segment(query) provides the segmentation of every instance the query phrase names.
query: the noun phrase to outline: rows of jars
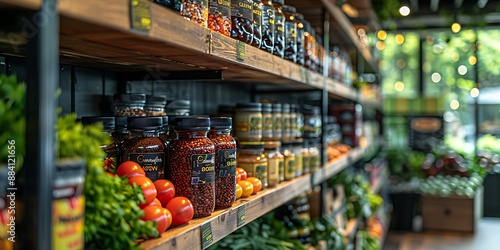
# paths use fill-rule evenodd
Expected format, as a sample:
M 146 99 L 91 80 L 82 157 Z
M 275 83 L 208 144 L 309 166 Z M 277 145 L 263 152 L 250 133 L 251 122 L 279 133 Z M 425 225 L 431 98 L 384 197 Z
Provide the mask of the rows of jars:
M 104 161 L 104 168 L 108 170 L 114 168 L 122 162 L 129 161 L 137 162 L 151 180 L 168 179 L 175 185 L 177 195 L 187 197 L 193 204 L 196 218 L 208 216 L 216 209 L 229 208 L 236 201 L 236 167 L 244 168 L 249 177 L 256 177 L 261 180 L 263 189 L 276 186 L 281 182 L 290 180 L 320 168 L 320 153 L 315 141 L 295 137 L 289 140 L 277 140 L 279 137 L 270 137 L 266 140 L 256 140 L 263 135 L 241 139 L 241 112 L 248 112 L 240 108 L 255 107 L 247 121 L 254 122 L 253 126 L 259 127 L 258 120 L 262 121 L 262 111 L 255 111 L 257 107 L 280 106 L 280 115 L 287 117 L 291 111 L 287 111 L 288 104 L 241 103 L 236 105 L 235 120 L 230 116 L 200 116 L 180 115 L 158 116 L 122 116 L 100 117 L 82 117 L 82 123 L 87 124 L 102 123 L 104 132 L 112 138 L 112 143 L 101 147 L 107 153 L 107 157 Z M 278 115 L 276 107 L 273 115 Z M 233 138 L 232 133 L 239 139 Z M 233 123 L 236 127 L 233 132 Z
M 347 84 L 351 83 L 351 74 L 352 70 L 349 57 L 337 47 L 330 51 L 325 51 L 321 37 L 316 35 L 315 30 L 302 14 L 297 12 L 296 8 L 285 4 L 285 0 L 154 0 L 160 4 L 179 13 L 187 19 L 209 29 L 241 41 L 285 59 L 295 62 L 319 73 L 323 73 L 323 66 L 327 60 L 329 66 L 327 70 L 329 76 Z

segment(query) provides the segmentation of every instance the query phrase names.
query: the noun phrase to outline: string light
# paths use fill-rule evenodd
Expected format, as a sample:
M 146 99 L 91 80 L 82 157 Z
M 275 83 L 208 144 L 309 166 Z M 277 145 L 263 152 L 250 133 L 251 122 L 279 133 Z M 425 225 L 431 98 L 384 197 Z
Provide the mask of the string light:
M 451 29 L 453 33 L 456 33 L 460 32 L 461 28 L 461 26 L 458 22 L 454 22 L 451 26 Z
M 408 16 L 410 13 L 411 12 L 409 6 L 403 5 L 405 6 L 401 6 L 399 10 L 399 13 L 403 16 Z
M 479 92 L 480 92 L 478 88 L 472 88 L 470 91 L 470 93 L 471 97 L 475 98 L 479 96 Z

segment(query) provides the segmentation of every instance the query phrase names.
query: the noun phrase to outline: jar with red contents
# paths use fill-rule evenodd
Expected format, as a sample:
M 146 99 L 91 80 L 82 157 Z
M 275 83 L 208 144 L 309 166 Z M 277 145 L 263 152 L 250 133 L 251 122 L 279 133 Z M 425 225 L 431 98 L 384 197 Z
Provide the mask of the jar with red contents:
M 162 117 L 128 117 L 128 123 L 127 128 L 129 132 L 129 138 L 123 143 L 123 149 L 122 162 L 131 160 L 138 163 L 142 167 L 145 172 L 147 177 L 154 181 L 164 178 L 164 168 L 166 160 L 165 153 L 165 142 L 159 138 L 159 132 L 163 126 L 162 121 Z
M 215 205 L 215 146 L 207 136 L 210 126 L 210 119 L 207 117 L 193 116 L 177 116 L 174 121 L 174 127 L 178 137 L 172 141 L 169 146 L 169 158 L 168 178 L 174 185 L 176 189 L 176 196 L 182 196 L 188 198 L 194 206 L 194 217 L 203 217 L 210 216 L 214 209 Z
M 220 209 L 231 207 L 231 205 L 236 201 L 236 150 L 237 146 L 234 138 L 230 134 L 232 126 L 232 117 L 211 117 L 210 122 L 210 130 L 208 134 L 209 139 L 214 143 L 215 149 L 215 198 L 216 196 L 215 204 L 215 208 Z
M 251 45 L 257 48 L 260 48 L 262 39 L 262 4 L 261 0 L 253 0 L 253 30 L 254 34 L 253 39 Z
M 248 44 L 252 44 L 254 34 L 253 27 L 253 0 L 232 0 L 231 3 L 231 37 L 246 43 Z
M 208 28 L 215 31 L 227 36 L 230 36 L 231 26 L 231 0 L 209 0 Z

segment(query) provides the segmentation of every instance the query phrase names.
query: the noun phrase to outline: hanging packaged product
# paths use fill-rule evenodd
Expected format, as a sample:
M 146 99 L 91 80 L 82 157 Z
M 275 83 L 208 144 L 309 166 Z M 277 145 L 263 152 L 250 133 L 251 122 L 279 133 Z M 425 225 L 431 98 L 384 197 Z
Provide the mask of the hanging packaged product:
M 246 142 L 255 141 L 262 141 L 262 103 L 236 103 L 235 124 L 234 133 L 236 138 L 237 136 L 238 141 L 248 141 Z
M 273 54 L 274 44 L 275 22 L 275 12 L 274 8 L 271 3 L 271 0 L 262 0 L 262 28 L 261 26 L 262 39 L 260 48 L 269 52 Z
M 252 42 L 252 46 L 259 48 L 260 48 L 262 39 L 262 28 L 261 30 L 262 24 L 262 4 L 260 0 L 253 0 L 253 30 L 254 34 Z
M 167 104 L 166 109 L 167 115 L 172 116 L 170 115 L 188 116 L 190 113 L 191 104 L 190 106 L 190 100 L 171 100 L 173 101 L 168 101 Z
M 163 125 L 161 117 L 128 117 L 128 130 L 131 136 L 124 142 L 123 149 L 122 162 L 130 160 L 138 163 L 142 167 L 145 172 L 147 177 L 154 181 L 164 178 L 164 172 L 166 159 L 165 154 L 165 142 L 159 138 L 159 132 Z
M 297 50 L 296 51 L 296 62 L 301 65 L 305 65 L 305 58 L 304 37 L 304 19 L 303 15 L 299 13 L 295 13 L 294 15 L 295 19 L 294 20 L 297 26 L 296 45 Z
M 169 144 L 169 155 L 170 159 L 167 174 L 169 180 L 174 184 L 176 191 L 176 196 L 183 196 L 189 199 L 193 205 L 194 209 L 194 217 L 203 217 L 210 216 L 214 209 L 215 205 L 215 148 L 213 143 L 207 136 L 210 126 L 210 120 L 208 117 L 188 116 L 180 116 L 175 118 L 174 125 L 178 137 Z
M 292 150 L 292 144 L 290 143 L 283 143 L 282 152 L 284 156 L 284 180 L 287 181 L 294 179 L 296 174 L 295 159 L 295 155 Z
M 282 11 L 282 5 L 284 4 L 284 0 L 274 0 L 272 2 L 275 12 L 275 16 L 274 23 L 275 21 L 274 43 L 274 47 L 273 51 L 274 55 L 276 55 L 282 58 L 284 57 L 285 40 L 285 26 L 284 28 L 285 21 L 285 17 Z
M 113 104 L 114 116 L 125 116 L 127 117 L 132 116 L 145 116 L 144 108 L 146 100 L 146 94 L 115 94 Z
M 273 123 L 272 108 L 272 104 L 264 104 L 263 102 L 262 107 L 262 140 L 265 141 L 269 141 L 273 139 Z
M 103 168 L 108 172 L 114 174 L 117 166 L 121 163 L 119 158 L 120 148 L 120 143 L 113 137 L 113 133 L 115 129 L 115 117 L 82 117 L 82 125 L 96 124 L 97 123 L 102 124 L 103 128 L 103 133 L 107 135 L 112 143 L 99 146 L 106 153 L 106 157 L 103 162 Z
M 208 13 L 208 0 L 183 0 L 183 2 L 181 14 L 183 16 L 187 19 L 193 22 L 198 24 L 203 27 L 207 27 Z
M 261 180 L 263 189 L 268 186 L 267 168 L 268 162 L 266 155 L 264 153 L 264 142 L 242 142 L 238 144 L 237 166 L 244 169 L 247 173 L 249 177 L 255 177 Z
M 294 16 L 296 11 L 296 7 L 285 5 L 281 7 L 285 18 L 285 25 L 284 23 L 285 31 L 285 39 L 284 58 L 291 61 L 296 62 L 297 46 L 297 24 Z
M 278 141 L 266 141 L 264 144 L 265 149 L 264 153 L 265 153 L 268 160 L 268 164 L 267 168 L 268 168 L 267 174 L 268 180 L 268 186 L 273 187 L 284 180 L 284 156 L 281 154 L 280 149 L 281 143 Z
M 271 138 L 275 141 L 281 141 L 282 139 L 283 122 L 282 109 L 282 105 L 279 103 L 277 103 L 272 105 L 272 110 L 273 130 L 273 138 Z
M 146 101 L 144 109 L 145 111 L 145 115 L 148 116 L 166 116 L 165 105 L 166 107 L 166 96 L 155 96 L 147 95 L 146 97 Z
M 230 36 L 231 26 L 231 0 L 209 0 L 208 28 L 215 31 L 227 36 Z
M 215 204 L 215 208 L 219 209 L 231 207 L 231 205 L 235 202 L 236 198 L 236 142 L 230 134 L 232 126 L 232 117 L 210 117 L 210 130 L 208 134 L 209 139 L 214 143 L 215 149 L 215 198 L 216 196 Z
M 254 33 L 253 28 L 253 0 L 232 0 L 231 3 L 231 37 L 246 43 L 251 44 L 253 40 Z

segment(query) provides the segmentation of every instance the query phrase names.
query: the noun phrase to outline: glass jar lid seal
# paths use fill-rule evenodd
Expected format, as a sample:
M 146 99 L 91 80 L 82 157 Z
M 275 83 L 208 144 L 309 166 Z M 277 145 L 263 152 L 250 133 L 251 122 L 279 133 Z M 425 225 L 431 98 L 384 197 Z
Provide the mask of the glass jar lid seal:
M 262 110 L 262 104 L 260 103 L 237 103 L 236 106 L 236 110 L 243 111 L 248 111 L 261 112 Z
M 166 106 L 168 110 L 169 109 L 191 109 L 190 100 L 170 100 L 172 101 L 168 101 Z
M 156 106 L 156 105 L 160 106 L 165 106 L 167 101 L 166 100 L 166 96 L 162 95 L 156 96 L 151 95 L 147 95 L 146 98 L 146 105 L 152 105 Z
M 230 117 L 210 117 L 210 128 L 213 129 L 231 129 L 232 127 L 232 118 Z
M 128 129 L 152 130 L 159 129 L 163 126 L 162 119 L 162 117 L 128 117 L 127 119 Z
M 210 126 L 210 118 L 206 116 L 176 116 L 174 119 L 174 128 L 177 130 L 209 130 Z

